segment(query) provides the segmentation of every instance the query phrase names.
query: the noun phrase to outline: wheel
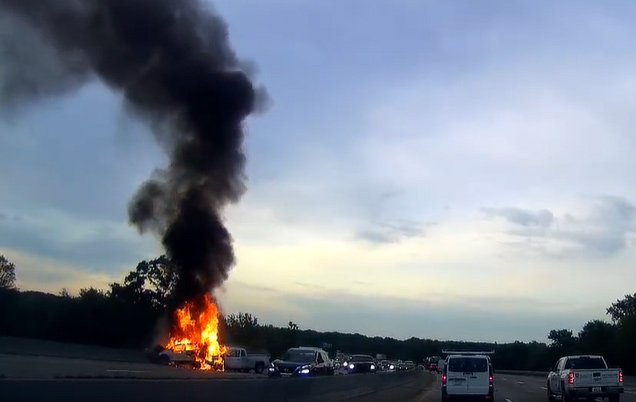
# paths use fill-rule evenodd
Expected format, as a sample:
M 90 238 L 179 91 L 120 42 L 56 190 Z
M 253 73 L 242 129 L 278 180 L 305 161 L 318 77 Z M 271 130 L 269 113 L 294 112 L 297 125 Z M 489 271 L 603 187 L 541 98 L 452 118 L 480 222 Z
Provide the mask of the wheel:
M 169 356 L 164 354 L 159 356 L 158 361 L 160 364 L 169 365 L 171 361 L 170 357 Z
M 614 395 L 612 395 L 608 397 L 608 401 L 611 402 L 619 402 L 620 400 L 620 395 L 618 394 Z
M 555 401 L 556 399 L 550 388 L 550 384 L 548 381 L 547 386 L 547 397 L 548 401 Z
M 262 374 L 264 370 L 264 364 L 260 362 L 255 365 L 255 369 L 254 370 L 256 374 Z
M 566 393 L 565 389 L 565 385 L 562 381 L 561 383 L 561 388 L 560 390 L 561 394 L 561 398 L 562 402 L 571 402 L 572 398 Z

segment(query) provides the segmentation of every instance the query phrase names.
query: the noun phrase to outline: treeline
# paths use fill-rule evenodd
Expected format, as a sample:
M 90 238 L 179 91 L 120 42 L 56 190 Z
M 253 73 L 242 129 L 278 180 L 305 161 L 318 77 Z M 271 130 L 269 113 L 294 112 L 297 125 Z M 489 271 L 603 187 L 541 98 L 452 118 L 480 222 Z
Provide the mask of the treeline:
M 176 279 L 174 267 L 165 256 L 149 261 L 143 261 L 119 283 L 112 283 L 107 290 L 88 288 L 73 296 L 64 291 L 57 295 L 15 289 L 15 267 L 0 255 L 0 336 L 26 337 L 116 347 L 144 348 L 156 341 L 157 324 L 165 321 Z M 247 313 L 231 314 L 221 319 L 220 338 L 225 344 L 243 346 L 256 351 L 263 351 L 277 357 L 290 347 L 303 345 L 310 346 L 322 346 L 332 354 L 339 350 L 347 353 L 384 354 L 391 358 L 421 362 L 425 357 L 440 355 L 443 349 L 462 350 L 494 350 L 493 363 L 497 369 L 534 370 L 548 370 L 560 355 L 579 353 L 603 354 L 612 365 L 621 366 L 627 373 L 636 373 L 636 294 L 617 301 L 607 309 L 611 322 L 589 321 L 577 335 L 567 329 L 551 330 L 548 335 L 549 344 L 537 342 L 518 342 L 502 344 L 447 341 L 413 338 L 402 340 L 385 337 L 370 337 L 359 334 L 348 334 L 336 332 L 319 332 L 301 328 L 291 321 L 284 328 L 260 324 L 257 318 Z

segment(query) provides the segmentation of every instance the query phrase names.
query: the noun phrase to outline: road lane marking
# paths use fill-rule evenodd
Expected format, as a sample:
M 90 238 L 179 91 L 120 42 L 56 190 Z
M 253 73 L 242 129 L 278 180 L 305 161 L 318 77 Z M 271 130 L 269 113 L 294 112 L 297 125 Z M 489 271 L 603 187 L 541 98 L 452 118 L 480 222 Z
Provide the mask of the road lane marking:
M 513 402 L 513 401 L 507 398 L 505 398 L 505 401 L 508 402 Z
M 144 373 L 148 371 L 144 370 L 137 370 L 119 369 L 107 369 L 106 372 L 110 372 L 129 373 Z
M 517 381 L 517 385 L 518 384 L 522 385 L 526 383 L 522 381 Z
M 548 391 L 547 390 L 547 388 L 542 386 L 541 385 L 540 389 Z

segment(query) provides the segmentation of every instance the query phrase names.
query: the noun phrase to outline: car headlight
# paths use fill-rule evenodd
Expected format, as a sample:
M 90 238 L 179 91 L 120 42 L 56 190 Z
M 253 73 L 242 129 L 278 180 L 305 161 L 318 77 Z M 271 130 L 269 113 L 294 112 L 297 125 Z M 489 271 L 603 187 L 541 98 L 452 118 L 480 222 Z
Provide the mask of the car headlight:
M 394 370 L 395 368 L 395 366 L 394 365 L 390 365 L 389 368 L 390 370 Z
M 342 363 L 343 368 L 344 367 L 347 367 L 348 365 L 348 364 L 346 361 Z
M 376 368 L 374 364 L 371 364 L 370 368 L 371 370 L 375 370 Z
M 349 369 L 354 369 L 355 367 L 356 366 L 352 363 L 348 365 Z
M 274 372 L 276 371 L 275 367 L 269 367 L 268 370 L 270 372 Z
M 309 374 L 309 369 L 301 369 L 300 372 L 302 374 Z

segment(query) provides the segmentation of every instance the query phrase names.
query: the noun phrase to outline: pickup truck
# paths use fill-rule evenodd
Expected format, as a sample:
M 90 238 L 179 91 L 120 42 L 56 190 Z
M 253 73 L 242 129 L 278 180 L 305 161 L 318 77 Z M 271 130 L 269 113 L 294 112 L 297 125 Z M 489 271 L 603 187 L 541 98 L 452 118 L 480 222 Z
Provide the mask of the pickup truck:
M 607 397 L 610 402 L 619 402 L 620 394 L 624 392 L 624 377 L 620 368 L 608 368 L 606 361 L 602 356 L 590 355 L 578 355 L 576 356 L 566 356 L 559 359 L 548 376 L 547 383 L 547 395 L 549 401 L 554 401 L 557 395 L 561 396 L 562 402 L 569 402 L 577 398 L 592 400 L 598 397 Z
M 254 372 L 260 374 L 264 372 L 265 368 L 269 366 L 270 362 L 270 356 L 263 354 L 248 354 L 245 348 L 238 347 L 229 347 L 230 351 L 224 358 L 225 370 L 248 371 L 254 370 Z

